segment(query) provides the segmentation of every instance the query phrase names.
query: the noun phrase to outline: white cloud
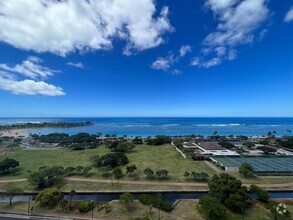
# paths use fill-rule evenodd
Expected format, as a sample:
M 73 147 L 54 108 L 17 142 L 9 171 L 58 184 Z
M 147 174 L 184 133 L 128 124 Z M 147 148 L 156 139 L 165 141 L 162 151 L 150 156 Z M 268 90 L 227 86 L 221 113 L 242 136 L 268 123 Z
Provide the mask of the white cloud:
M 192 47 L 189 45 L 185 45 L 181 46 L 181 47 L 179 51 L 180 57 L 183 57 L 188 53 L 192 51 Z
M 192 47 L 189 45 L 182 45 L 179 50 L 177 55 L 174 55 L 173 52 L 169 52 L 169 54 L 165 57 L 160 56 L 152 63 L 151 67 L 154 69 L 159 70 L 163 70 L 165 71 L 169 70 L 169 72 L 170 72 L 175 75 L 179 75 L 182 74 L 182 71 L 177 69 L 170 70 L 176 63 L 180 61 L 181 58 L 185 57 L 186 54 L 192 52 Z
M 125 53 L 129 54 L 133 51 L 142 51 L 159 45 L 165 42 L 162 35 L 173 30 L 168 18 L 168 7 L 164 7 L 158 15 L 157 13 L 154 0 L 142 0 L 138 1 L 128 0 L 59 0 L 10 0 L 8 1 L 0 1 L 0 40 L 17 48 L 39 52 L 49 52 L 64 56 L 71 52 L 78 51 L 83 52 L 93 50 L 106 50 L 112 48 L 112 41 L 116 39 L 121 39 L 126 42 Z
M 198 66 L 204 67 L 208 68 L 212 66 L 219 65 L 224 60 L 234 60 L 237 56 L 237 46 L 245 44 L 252 43 L 255 37 L 256 32 L 264 21 L 269 17 L 269 10 L 267 7 L 267 0 L 207 0 L 205 6 L 209 8 L 213 12 L 215 19 L 219 22 L 217 26 L 216 31 L 211 33 L 204 39 L 201 59 L 195 60 L 199 62 Z M 264 33 L 260 32 L 264 35 Z
M 53 96 L 58 96 L 65 95 L 65 94 L 62 89 L 62 88 L 49 84 L 43 81 L 39 81 L 29 80 L 28 79 L 24 80 L 17 80 L 10 77 L 6 77 L 5 74 L 0 73 L 0 89 L 6 90 L 11 92 L 15 94 L 36 95 Z
M 160 70 L 165 70 L 165 71 L 169 69 L 170 67 L 171 69 L 171 67 L 175 61 L 174 56 L 171 52 L 167 57 L 158 57 L 156 61 L 153 62 L 151 66 L 153 69 Z
M 175 69 L 171 72 L 175 75 L 181 75 L 183 72 L 181 70 Z
M 11 67 L 6 64 L 0 64 L 0 89 L 4 90 L 9 91 L 15 94 L 37 95 L 54 96 L 58 96 L 65 95 L 63 89 L 54 85 L 50 84 L 38 79 L 44 79 L 55 74 L 56 73 L 61 71 L 52 70 L 46 67 L 40 65 L 38 64 L 44 61 L 36 57 L 29 57 L 20 64 Z
M 34 79 L 40 78 L 44 79 L 55 74 L 56 73 L 61 72 L 57 70 L 53 70 L 46 67 L 40 65 L 41 61 L 42 63 L 44 61 L 36 57 L 28 57 L 27 60 L 24 61 L 20 64 L 18 64 L 14 66 L 10 66 L 6 64 L 0 64 L 0 70 L 12 72 L 21 74 L 27 77 Z
M 220 58 L 216 57 L 213 58 L 209 60 L 204 60 L 198 57 L 194 57 L 191 61 L 191 65 L 193 66 L 197 66 L 207 68 L 209 68 L 220 64 L 223 61 Z
M 84 65 L 80 62 L 75 63 L 73 62 L 68 62 L 67 65 L 82 69 L 84 69 Z
M 293 21 L 293 7 L 291 7 L 291 8 L 287 13 L 284 19 L 285 22 L 289 22 Z

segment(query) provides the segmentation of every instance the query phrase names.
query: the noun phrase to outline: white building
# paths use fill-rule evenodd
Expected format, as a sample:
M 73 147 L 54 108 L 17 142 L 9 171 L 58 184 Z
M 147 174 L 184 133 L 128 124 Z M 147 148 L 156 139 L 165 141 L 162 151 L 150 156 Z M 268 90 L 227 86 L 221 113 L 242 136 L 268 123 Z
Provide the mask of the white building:
M 183 147 L 189 149 L 194 149 L 198 148 L 198 144 L 197 146 L 194 142 L 190 141 L 189 142 L 185 142 L 183 143 Z
M 226 156 L 230 155 L 231 156 L 236 155 L 240 155 L 234 151 L 226 149 L 226 148 L 221 147 L 218 143 L 214 142 L 203 142 L 198 144 L 198 148 L 201 152 L 204 155 L 208 155 L 215 156 L 219 155 Z
M 194 149 L 196 150 L 203 155 L 208 156 L 225 155 L 225 156 L 234 155 L 239 155 L 239 154 L 235 152 L 222 147 L 217 143 L 215 142 L 202 142 L 198 144 L 195 144 L 194 142 L 188 141 L 190 142 L 185 142 L 183 143 L 183 147 L 189 149 Z

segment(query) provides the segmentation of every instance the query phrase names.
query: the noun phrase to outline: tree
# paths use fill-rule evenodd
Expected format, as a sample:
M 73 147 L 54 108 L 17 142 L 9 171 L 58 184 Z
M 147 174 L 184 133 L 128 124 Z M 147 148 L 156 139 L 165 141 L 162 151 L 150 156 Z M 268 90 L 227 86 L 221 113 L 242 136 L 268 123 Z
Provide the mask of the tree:
M 94 166 L 99 168 L 102 167 L 109 166 L 112 168 L 122 165 L 124 165 L 128 163 L 128 159 L 126 155 L 124 153 L 120 152 L 116 152 L 114 153 L 109 153 L 104 155 L 100 157 L 101 156 L 95 156 L 91 158 L 91 162 L 92 162 Z
M 185 171 L 184 176 L 186 178 L 188 178 L 190 175 L 191 174 L 187 171 Z
M 133 143 L 125 142 L 119 142 L 117 146 L 114 150 L 114 151 L 121 152 L 129 153 L 130 152 L 136 147 Z
M 218 135 L 218 131 L 214 131 L 213 135 L 216 136 Z
M 257 148 L 265 153 L 263 154 L 269 155 L 267 154 L 274 153 L 277 151 L 275 149 L 268 147 L 262 146 L 264 147 L 259 147 Z
M 132 141 L 133 144 L 143 144 L 143 139 L 139 137 L 135 137 Z
M 217 199 L 209 196 L 205 196 L 205 197 L 200 198 L 197 207 L 199 213 L 206 215 L 211 218 L 214 219 L 218 219 L 224 215 L 226 211 L 224 207 L 220 204 L 220 200 Z
M 73 188 L 69 193 L 69 198 L 70 196 L 69 203 L 69 208 L 71 208 L 71 204 L 74 196 L 76 195 L 76 192 Z
M 47 187 L 53 185 L 58 181 L 61 180 L 61 177 L 64 173 L 64 168 L 60 166 L 54 166 L 50 167 L 44 166 L 45 167 L 40 167 L 37 171 L 30 173 L 29 177 L 28 178 L 30 182 L 34 185 L 38 185 L 37 186 L 39 189 Z
M 256 172 L 252 166 L 251 164 L 247 163 L 243 163 L 239 168 L 239 173 L 246 177 L 250 177 L 254 176 L 254 175 Z
M 251 204 L 251 199 L 245 186 L 242 186 L 242 182 L 234 177 L 233 177 L 226 173 L 223 173 L 218 176 L 219 175 L 214 175 L 210 181 L 209 180 L 208 184 L 210 191 L 210 195 L 219 198 L 228 207 L 234 211 L 239 212 L 241 212 L 247 207 Z
M 250 193 L 254 194 L 258 197 L 260 201 L 267 203 L 269 200 L 269 196 L 268 192 L 263 189 L 262 188 L 257 186 L 258 185 L 251 185 L 249 190 L 250 192 Z
M 36 197 L 36 202 L 42 207 L 47 207 L 52 208 L 59 204 L 62 200 L 63 200 L 64 196 L 58 189 L 54 188 L 48 188 L 39 193 Z
M 68 200 L 67 202 L 67 200 L 63 198 L 60 202 L 60 204 L 62 211 L 67 211 Z
M 164 178 L 168 177 L 168 175 L 169 171 L 164 169 L 162 169 L 157 171 L 156 170 L 156 174 L 158 178 Z
M 93 169 L 92 168 L 91 166 L 87 167 L 84 167 L 83 170 L 83 175 L 85 176 L 89 176 L 89 173 L 88 172 Z
M 8 198 L 10 202 L 9 203 L 10 207 L 12 205 L 12 201 L 14 197 L 24 192 L 23 191 L 21 188 L 12 188 L 10 189 L 9 189 L 3 193 L 0 194 L 0 197 L 4 198 Z
M 121 168 L 118 167 L 113 169 L 113 174 L 114 176 L 117 180 L 117 187 L 119 184 L 119 180 L 123 177 L 123 173 L 121 169 Z
M 131 174 L 129 175 L 133 175 L 133 174 L 137 169 L 136 165 L 129 165 L 131 166 L 127 166 L 126 169 L 126 173 Z
M 235 145 L 229 142 L 225 141 L 220 141 L 218 144 L 225 148 L 230 149 L 235 148 Z
M 224 201 L 225 205 L 231 209 L 233 211 L 241 213 L 242 212 L 243 214 L 244 209 L 248 207 L 249 204 L 250 206 L 250 198 L 248 194 L 246 189 L 242 188 L 243 189 L 240 189 L 235 192 L 230 194 L 228 198 Z
M 152 169 L 148 168 L 147 167 L 144 171 L 144 173 L 147 177 L 148 178 L 152 178 L 154 175 L 154 171 Z
M 13 159 L 5 158 L 7 159 L 5 159 L 2 161 L 0 161 L 0 175 L 3 174 L 9 173 L 10 171 L 19 166 L 19 162 Z
M 133 202 L 134 198 L 132 194 L 128 193 L 125 193 L 121 195 L 119 199 L 119 203 L 122 207 L 123 209 L 128 210 L 130 206 L 131 202 Z

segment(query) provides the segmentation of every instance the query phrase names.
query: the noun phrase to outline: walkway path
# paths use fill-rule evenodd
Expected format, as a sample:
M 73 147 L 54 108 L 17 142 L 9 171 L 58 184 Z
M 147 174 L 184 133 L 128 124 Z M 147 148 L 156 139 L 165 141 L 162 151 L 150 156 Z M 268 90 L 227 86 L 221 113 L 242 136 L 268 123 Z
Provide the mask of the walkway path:
M 150 185 L 171 186 L 186 186 L 203 187 L 207 187 L 207 183 L 203 183 L 183 182 L 173 182 L 153 181 L 132 181 L 120 180 L 119 182 L 120 184 L 135 185 Z M 63 179 L 66 181 L 80 182 L 101 183 L 107 183 L 111 184 L 112 182 L 111 180 L 93 179 L 78 178 L 72 177 L 67 177 Z M 281 187 L 285 189 L 288 189 L 289 187 L 293 188 L 293 182 L 287 182 L 289 183 L 285 183 L 265 184 L 257 184 L 258 186 L 266 188 L 272 188 Z M 14 179 L 12 180 L 0 180 L 0 183 L 9 183 L 24 182 L 28 180 L 26 179 Z M 242 184 L 246 186 L 250 186 L 252 184 Z

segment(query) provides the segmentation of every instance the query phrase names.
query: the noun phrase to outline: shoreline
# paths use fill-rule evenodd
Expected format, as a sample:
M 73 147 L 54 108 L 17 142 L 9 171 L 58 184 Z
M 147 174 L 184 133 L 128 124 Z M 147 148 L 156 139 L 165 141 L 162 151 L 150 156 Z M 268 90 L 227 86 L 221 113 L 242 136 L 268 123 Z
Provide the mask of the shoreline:
M 6 137 L 4 136 L 9 137 L 17 138 L 20 137 L 27 137 L 29 136 L 24 133 L 29 129 L 10 129 L 8 130 L 4 130 L 0 131 L 0 137 Z

